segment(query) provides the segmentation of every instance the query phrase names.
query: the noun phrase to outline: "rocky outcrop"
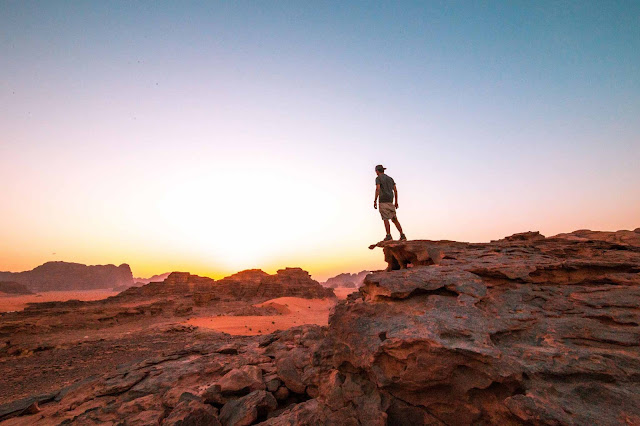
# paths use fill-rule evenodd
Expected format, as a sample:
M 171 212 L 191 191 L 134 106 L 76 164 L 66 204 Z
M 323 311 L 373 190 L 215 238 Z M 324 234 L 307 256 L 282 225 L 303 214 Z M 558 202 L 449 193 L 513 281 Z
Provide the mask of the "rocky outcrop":
M 363 284 L 365 276 L 370 273 L 367 271 L 361 271 L 361 272 L 352 274 L 348 273 L 343 273 L 338 275 L 330 278 L 322 285 L 329 288 L 359 288 Z
M 615 243 L 626 244 L 640 246 L 640 228 L 636 228 L 634 231 L 624 230 L 613 232 L 609 232 L 585 230 L 580 230 L 570 233 L 558 234 L 553 238 L 562 238 L 574 240 L 588 241 L 589 240 L 600 240 Z
M 132 287 L 119 294 L 118 297 L 126 298 L 129 297 L 142 297 L 183 296 L 192 294 L 197 291 L 205 291 L 213 286 L 216 281 L 211 278 L 198 276 L 185 272 L 172 272 L 163 282 L 152 282 L 148 284 L 137 287 Z
M 103 289 L 133 285 L 133 277 L 129 265 L 123 264 L 119 266 L 111 265 L 93 265 L 89 266 L 77 263 L 59 262 L 48 262 L 29 271 L 21 272 L 0 272 L 0 280 L 17 282 L 24 285 L 31 291 L 87 290 L 92 289 Z
M 0 420 L 6 420 L 6 424 L 116 424 L 126 420 L 126 424 L 168 424 L 247 425 L 273 418 L 316 395 L 327 364 L 321 346 L 325 340 L 326 329 L 316 326 L 302 326 L 263 337 L 236 338 L 233 343 L 221 342 L 211 338 L 204 342 L 184 349 L 124 366 L 118 371 L 91 378 L 48 394 L 0 405 Z M 290 389 L 285 384 L 292 379 L 297 385 Z M 288 366 L 286 372 L 280 373 L 283 362 Z
M 229 281 L 239 282 L 252 283 L 258 284 L 266 277 L 270 275 L 259 269 L 251 269 L 247 270 L 241 271 L 225 278 L 222 280 Z
M 367 379 L 373 386 L 369 399 L 382 401 L 377 409 L 385 412 L 389 424 L 635 424 L 640 422 L 640 295 L 640 247 L 604 239 L 540 238 L 535 234 L 524 238 L 515 237 L 488 244 L 475 244 L 423 241 L 396 242 L 381 244 L 391 271 L 369 274 L 359 294 L 338 307 L 330 320 L 329 334 L 333 340 L 334 364 L 345 378 Z
M 8 281 L 0 281 L 0 294 L 5 293 L 3 294 L 16 295 L 23 295 L 34 294 L 24 285 L 16 282 Z
M 284 297 L 289 296 L 293 297 L 312 298 L 318 298 L 335 297 L 333 290 L 323 288 L 318 282 L 312 279 L 309 273 L 299 268 L 286 268 L 278 271 L 273 275 L 268 275 L 261 280 L 255 291 L 257 296 L 262 298 L 266 297 L 271 298 Z M 252 292 L 251 288 L 248 292 Z
M 217 281 L 207 277 L 202 277 L 184 272 L 173 272 L 162 282 L 153 282 L 143 286 L 131 288 L 119 294 L 119 298 L 169 296 L 174 295 L 192 297 L 196 305 L 204 305 L 217 301 L 224 301 L 241 300 L 254 303 L 280 297 L 322 298 L 335 297 L 333 290 L 322 287 L 317 281 L 313 280 L 307 272 L 299 268 L 288 268 L 278 271 L 275 275 L 270 275 L 260 270 L 251 270 L 243 271 Z

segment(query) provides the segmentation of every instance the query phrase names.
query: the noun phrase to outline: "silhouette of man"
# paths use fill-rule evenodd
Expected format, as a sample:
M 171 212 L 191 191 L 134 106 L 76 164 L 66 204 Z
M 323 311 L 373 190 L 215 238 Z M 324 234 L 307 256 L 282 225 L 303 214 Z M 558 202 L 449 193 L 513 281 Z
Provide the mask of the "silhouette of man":
M 380 165 L 375 166 L 376 176 L 376 187 L 374 203 L 374 208 L 376 210 L 379 198 L 380 205 L 379 211 L 384 222 L 386 233 L 385 241 L 392 240 L 389 220 L 392 221 L 400 233 L 400 240 L 405 240 L 407 239 L 397 218 L 396 213 L 398 207 L 398 193 L 397 188 L 393 179 L 383 172 L 387 169 Z M 394 201 L 394 194 L 395 196 L 395 204 Z

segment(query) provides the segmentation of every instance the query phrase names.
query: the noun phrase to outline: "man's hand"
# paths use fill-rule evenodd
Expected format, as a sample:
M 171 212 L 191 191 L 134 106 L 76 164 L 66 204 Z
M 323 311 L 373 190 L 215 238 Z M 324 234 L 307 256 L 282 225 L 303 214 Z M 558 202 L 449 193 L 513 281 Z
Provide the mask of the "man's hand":
M 374 205 L 373 203 L 374 209 L 377 209 L 377 201 L 374 201 Z
M 399 207 L 398 202 L 395 202 L 395 208 L 398 209 Z

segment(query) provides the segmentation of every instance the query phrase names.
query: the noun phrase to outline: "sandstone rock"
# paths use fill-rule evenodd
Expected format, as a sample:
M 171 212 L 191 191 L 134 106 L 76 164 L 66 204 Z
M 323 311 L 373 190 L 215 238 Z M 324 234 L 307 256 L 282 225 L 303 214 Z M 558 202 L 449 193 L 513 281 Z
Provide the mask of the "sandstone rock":
M 301 371 L 303 366 L 304 360 L 301 359 L 305 354 L 301 351 L 291 355 L 285 356 L 277 361 L 277 373 L 279 377 L 284 383 L 287 388 L 296 393 L 303 394 L 306 389 L 306 385 L 303 380 Z
M 640 228 L 636 228 L 634 231 L 622 230 L 614 232 L 609 232 L 585 230 L 580 230 L 569 233 L 559 234 L 552 238 L 561 238 L 584 241 L 595 240 L 605 241 L 613 243 L 626 244 L 638 247 L 640 247 Z
M 224 278 L 223 280 L 258 284 L 266 277 L 270 275 L 259 269 L 251 269 L 247 270 L 241 271 L 230 276 Z
M 438 265 L 443 258 L 444 254 L 441 248 L 443 242 L 427 241 L 419 241 L 382 241 L 369 247 L 371 249 L 378 247 L 382 247 L 384 252 L 385 260 L 388 264 L 387 271 L 400 269 L 404 269 L 410 266 L 415 266 Z
M 205 306 L 217 301 L 241 300 L 254 303 L 280 297 L 287 297 L 320 298 L 335 297 L 333 290 L 324 288 L 305 271 L 299 268 L 287 268 L 272 275 L 267 274 L 260 270 L 253 270 L 243 271 L 218 281 L 206 277 L 202 277 L 184 272 L 173 272 L 162 283 L 154 282 L 138 287 L 130 288 L 117 296 L 124 298 L 167 296 L 175 295 L 192 297 L 196 306 Z
M 634 402 L 640 394 L 640 387 L 633 377 L 640 375 L 640 313 L 634 308 L 640 304 L 640 249 L 612 237 L 581 239 L 555 237 L 543 239 L 536 235 L 522 235 L 486 244 L 422 241 L 396 242 L 382 245 L 391 271 L 368 275 L 359 295 L 338 306 L 330 319 L 329 335 L 334 341 L 334 364 L 344 379 L 366 377 L 383 397 L 379 406 L 389 417 L 389 424 L 526 424 L 616 424 L 640 420 L 640 406 Z M 320 399 L 339 404 L 344 398 L 335 389 L 345 387 L 334 385 L 321 392 Z M 430 264 L 429 248 L 442 252 L 440 265 Z
M 222 393 L 234 393 L 241 392 L 246 390 L 248 392 L 258 390 L 265 390 L 265 385 L 262 379 L 262 371 L 260 368 L 253 365 L 245 365 L 239 368 L 231 370 L 218 381 Z
M 133 286 L 133 278 L 129 265 L 123 264 L 119 266 L 109 265 L 101 265 L 89 266 L 77 263 L 59 262 L 48 262 L 29 271 L 21 272 L 0 272 L 0 281 L 13 281 L 24 285 L 32 291 L 79 290 L 98 289 L 105 289 L 120 286 Z
M 209 405 L 203 403 L 199 398 L 187 393 L 181 397 L 181 400 L 162 423 L 163 425 L 180 426 L 220 426 L 216 409 Z
M 285 400 L 289 397 L 290 393 L 288 388 L 284 386 L 280 386 L 274 393 L 275 398 L 279 401 Z
M 224 426 L 247 426 L 252 424 L 259 419 L 266 419 L 267 414 L 277 408 L 277 402 L 271 393 L 261 390 L 257 390 L 241 398 L 231 401 L 224 405 L 220 413 L 220 420 Z
M 500 241 L 528 241 L 541 240 L 545 238 L 539 231 L 527 231 L 529 232 L 517 233 L 506 237 L 502 240 L 497 240 Z

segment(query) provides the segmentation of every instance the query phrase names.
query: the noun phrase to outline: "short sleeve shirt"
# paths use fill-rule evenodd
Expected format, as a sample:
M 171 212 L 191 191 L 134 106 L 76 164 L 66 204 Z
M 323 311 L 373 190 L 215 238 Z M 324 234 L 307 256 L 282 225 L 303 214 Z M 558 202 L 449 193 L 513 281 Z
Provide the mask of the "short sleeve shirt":
M 394 179 L 384 173 L 376 177 L 376 185 L 380 185 L 379 200 L 380 203 L 392 203 L 394 198 L 393 189 L 395 185 Z

